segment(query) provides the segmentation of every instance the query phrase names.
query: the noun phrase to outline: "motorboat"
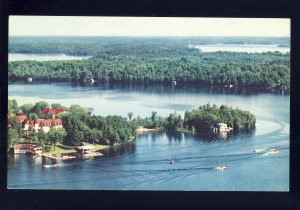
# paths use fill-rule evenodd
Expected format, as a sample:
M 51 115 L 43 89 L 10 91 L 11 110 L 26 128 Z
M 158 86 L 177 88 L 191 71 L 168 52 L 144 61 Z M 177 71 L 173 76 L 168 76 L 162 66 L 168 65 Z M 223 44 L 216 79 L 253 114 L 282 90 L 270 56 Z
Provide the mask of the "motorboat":
M 56 167 L 60 166 L 57 164 L 46 164 L 42 166 L 45 168 L 49 168 Z
M 219 170 L 223 170 L 222 171 L 228 168 L 227 165 L 221 165 L 223 166 L 219 166 L 215 167 L 215 169 Z
M 269 153 L 271 154 L 275 154 L 279 153 L 279 150 L 275 149 Z

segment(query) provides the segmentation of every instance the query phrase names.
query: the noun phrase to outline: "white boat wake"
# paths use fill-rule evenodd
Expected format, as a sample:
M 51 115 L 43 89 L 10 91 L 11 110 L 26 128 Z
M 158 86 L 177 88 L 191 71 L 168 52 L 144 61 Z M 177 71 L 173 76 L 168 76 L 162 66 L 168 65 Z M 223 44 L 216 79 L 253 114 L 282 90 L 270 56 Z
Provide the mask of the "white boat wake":
M 266 156 L 272 154 L 277 154 L 280 152 L 278 150 L 274 149 L 273 151 L 267 152 L 262 155 L 262 156 Z
M 268 146 L 267 148 L 259 149 L 255 149 L 253 152 L 257 153 L 262 152 L 270 148 Z

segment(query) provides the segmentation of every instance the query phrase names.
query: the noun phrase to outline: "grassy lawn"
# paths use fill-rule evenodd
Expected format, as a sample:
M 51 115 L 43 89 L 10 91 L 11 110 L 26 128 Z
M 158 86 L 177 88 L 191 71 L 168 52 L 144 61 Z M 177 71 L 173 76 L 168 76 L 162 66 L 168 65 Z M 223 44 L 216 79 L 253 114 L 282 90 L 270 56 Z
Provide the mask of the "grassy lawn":
M 106 149 L 112 146 L 106 145 L 102 145 L 96 144 L 92 146 L 96 147 L 95 148 L 95 150 L 99 150 Z
M 62 146 L 56 146 L 54 151 L 54 146 L 52 146 L 50 150 L 46 152 L 43 152 L 43 154 L 54 154 L 69 153 L 73 153 L 77 151 L 74 148 Z M 94 144 L 96 145 L 91 144 L 87 144 L 85 145 L 90 145 L 94 146 L 95 150 L 100 150 L 105 149 L 111 147 L 108 145 L 102 145 Z
M 76 152 L 75 149 L 71 148 L 64 148 L 57 146 L 55 147 L 55 151 L 53 145 L 50 150 L 46 152 L 43 152 L 43 154 L 53 154 L 68 153 L 72 153 Z

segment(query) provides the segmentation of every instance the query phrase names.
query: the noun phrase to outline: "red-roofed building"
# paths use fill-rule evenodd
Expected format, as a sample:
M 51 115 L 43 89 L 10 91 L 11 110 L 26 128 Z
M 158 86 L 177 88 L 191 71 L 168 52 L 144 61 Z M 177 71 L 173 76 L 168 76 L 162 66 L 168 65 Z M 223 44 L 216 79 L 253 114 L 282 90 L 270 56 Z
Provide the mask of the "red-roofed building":
M 16 115 L 18 116 L 8 117 L 8 125 L 10 126 L 11 121 L 14 119 L 21 123 L 22 124 L 26 119 L 27 121 L 27 116 L 25 115 Z
M 37 120 L 26 120 L 24 124 L 24 128 L 23 131 L 28 133 L 29 132 L 31 131 L 38 132 L 39 129 L 43 129 L 46 132 L 48 132 L 51 128 L 53 125 L 53 128 L 62 128 L 62 121 L 59 119 L 39 119 Z
M 42 114 L 46 114 L 52 116 L 52 119 L 54 119 L 56 114 L 58 114 L 62 112 L 65 112 L 65 110 L 61 109 L 54 109 L 48 108 L 44 108 L 41 112 Z
M 18 115 L 14 117 L 16 118 L 15 119 L 19 121 L 21 123 L 28 118 L 27 117 L 26 115 Z

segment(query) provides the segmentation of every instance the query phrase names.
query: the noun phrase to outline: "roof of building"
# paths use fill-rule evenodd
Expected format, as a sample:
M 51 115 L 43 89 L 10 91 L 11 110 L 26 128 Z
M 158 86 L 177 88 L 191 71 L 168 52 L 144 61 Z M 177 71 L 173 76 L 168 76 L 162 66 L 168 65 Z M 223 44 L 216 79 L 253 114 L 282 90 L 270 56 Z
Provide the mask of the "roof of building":
M 54 109 L 48 108 L 44 108 L 41 112 L 43 113 L 41 114 L 46 114 L 50 113 L 52 114 L 56 114 L 66 111 L 62 109 Z
M 17 115 L 13 117 L 9 117 L 8 119 L 9 123 L 11 119 L 12 120 L 14 117 L 17 121 L 22 122 L 27 119 L 27 116 L 25 115 Z
M 22 122 L 27 119 L 26 115 L 17 115 L 16 118 L 16 120 L 20 121 L 21 122 Z

